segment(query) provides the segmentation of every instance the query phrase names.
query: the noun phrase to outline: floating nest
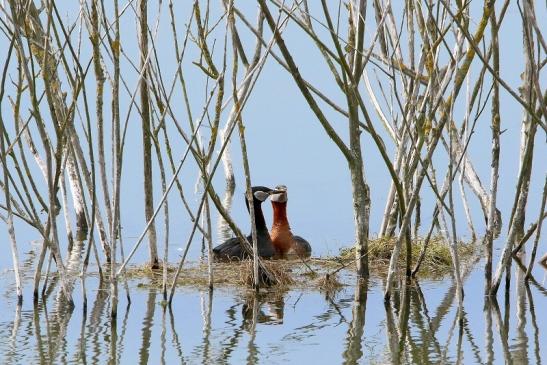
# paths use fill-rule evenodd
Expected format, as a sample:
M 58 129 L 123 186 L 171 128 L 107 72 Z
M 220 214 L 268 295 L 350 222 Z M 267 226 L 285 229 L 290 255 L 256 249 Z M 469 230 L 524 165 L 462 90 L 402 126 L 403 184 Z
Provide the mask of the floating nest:
M 282 290 L 293 288 L 320 290 L 326 292 L 336 291 L 344 286 L 344 282 L 352 282 L 350 277 L 355 277 L 355 259 L 354 248 L 341 249 L 340 255 L 327 257 L 284 260 L 262 260 L 264 267 L 276 281 L 276 288 Z M 253 263 L 250 259 L 245 261 L 215 262 L 212 266 L 214 287 L 252 287 L 254 282 Z M 430 241 L 418 275 L 423 278 L 438 278 L 452 274 L 452 261 L 449 248 L 445 240 L 441 237 L 433 237 Z M 395 239 L 374 239 L 369 241 L 369 260 L 371 272 L 374 276 L 384 276 L 387 271 L 392 251 L 395 243 Z M 207 262 L 186 263 L 177 280 L 177 286 L 190 287 L 206 287 L 210 286 Z M 163 269 L 161 263 L 159 269 L 153 269 L 148 266 L 134 266 L 126 269 L 125 278 L 138 280 L 148 278 L 146 282 L 140 282 L 138 286 L 150 286 L 161 287 L 163 283 Z M 474 256 L 477 248 L 476 244 L 459 242 L 458 247 L 459 258 L 462 264 L 470 262 Z M 412 242 L 412 264 L 416 263 L 424 245 L 424 239 L 419 239 Z M 176 272 L 176 266 L 169 264 L 167 268 L 169 286 L 171 284 Z M 400 256 L 399 266 L 404 269 L 406 255 L 406 250 L 403 244 Z M 264 276 L 261 270 L 258 275 Z
M 320 274 L 301 262 L 293 260 L 262 260 L 263 266 L 276 283 L 276 287 L 281 288 L 303 287 L 310 283 L 310 279 L 318 278 Z M 245 261 L 215 262 L 212 266 L 214 287 L 230 286 L 239 287 L 252 287 L 254 282 L 254 274 L 253 263 L 250 259 Z M 209 274 L 207 262 L 194 262 L 185 265 L 177 279 L 177 286 L 209 287 Z M 126 270 L 125 277 L 130 280 L 135 279 L 148 278 L 147 284 L 139 284 L 139 286 L 161 286 L 163 282 L 163 269 L 153 270 L 146 266 L 133 266 Z M 168 284 L 172 283 L 176 270 L 176 266 L 168 264 Z M 265 286 L 263 269 L 259 267 L 259 274 L 261 278 L 261 285 Z
M 428 244 L 419 272 L 419 276 L 429 278 L 436 278 L 451 274 L 453 270 L 452 259 L 448 243 L 444 237 L 440 236 L 432 236 Z M 389 265 L 392 252 L 396 242 L 396 238 L 381 238 L 369 240 L 368 250 L 369 256 L 369 261 L 372 271 L 381 273 L 386 271 Z M 460 241 L 457 244 L 458 256 L 461 264 L 468 262 L 474 257 L 477 250 L 477 244 Z M 412 268 L 420 256 L 425 244 L 425 239 L 419 238 L 412 241 L 411 250 Z M 355 248 L 349 248 L 341 249 L 340 256 L 343 260 L 355 259 Z M 404 267 L 406 262 L 406 247 L 403 242 L 399 257 L 399 267 Z

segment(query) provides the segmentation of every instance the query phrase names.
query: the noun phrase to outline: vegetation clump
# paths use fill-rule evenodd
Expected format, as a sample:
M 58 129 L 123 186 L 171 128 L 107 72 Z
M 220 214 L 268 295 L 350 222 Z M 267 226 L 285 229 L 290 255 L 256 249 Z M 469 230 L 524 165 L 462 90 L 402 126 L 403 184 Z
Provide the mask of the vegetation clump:
M 424 276 L 441 276 L 451 272 L 452 268 L 452 258 L 447 240 L 440 235 L 430 237 L 420 268 L 420 273 Z M 382 271 L 387 269 L 396 240 L 396 237 L 371 239 L 369 242 L 369 258 L 371 261 L 371 268 L 376 271 Z M 476 245 L 472 242 L 457 241 L 457 251 L 459 256 L 460 262 L 466 262 L 472 257 L 476 250 Z M 414 239 L 411 245 L 411 256 L 413 266 L 418 261 L 426 244 L 425 238 Z M 340 257 L 345 261 L 355 259 L 354 248 L 344 248 L 340 250 Z M 399 258 L 399 266 L 405 265 L 406 253 L 406 248 L 403 244 Z
M 340 255 L 327 257 L 287 260 L 263 260 L 264 266 L 277 282 L 276 288 L 284 290 L 290 288 L 313 289 L 328 292 L 336 291 L 345 285 L 346 277 L 354 272 L 355 258 L 353 247 L 340 250 Z M 430 238 L 419 272 L 419 276 L 429 278 L 433 277 L 437 278 L 452 273 L 452 260 L 447 242 L 440 235 Z M 254 282 L 252 260 L 213 263 L 213 286 L 251 287 Z M 375 275 L 384 276 L 388 267 L 395 240 L 382 238 L 369 241 L 369 258 L 372 264 L 371 269 Z M 177 279 L 177 286 L 204 287 L 209 286 L 208 267 L 207 262 L 195 262 L 187 265 Z M 152 270 L 148 265 L 129 267 L 125 276 L 130 279 L 149 278 L 148 284 L 139 286 L 162 286 L 162 270 Z M 476 250 L 476 245 L 472 243 L 458 242 L 458 252 L 461 263 L 471 262 Z M 425 239 L 418 239 L 412 242 L 412 264 L 417 263 L 425 244 Z M 171 282 L 176 270 L 174 266 L 168 265 L 169 282 Z M 404 249 L 400 256 L 399 265 L 403 266 L 406 255 Z M 344 274 L 341 279 L 338 274 L 343 272 Z

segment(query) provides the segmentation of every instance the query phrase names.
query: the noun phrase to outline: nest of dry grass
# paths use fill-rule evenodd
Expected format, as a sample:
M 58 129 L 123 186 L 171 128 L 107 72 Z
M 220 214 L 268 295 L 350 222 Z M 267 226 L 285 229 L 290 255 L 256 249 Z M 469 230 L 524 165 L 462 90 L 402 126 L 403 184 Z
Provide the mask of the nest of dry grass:
M 260 267 L 258 273 L 261 286 L 262 285 L 269 286 L 273 284 L 279 286 L 284 287 L 294 284 L 294 281 L 290 274 L 287 265 L 280 264 L 280 261 L 262 261 L 263 265 L 267 272 Z M 253 263 L 251 260 L 240 262 L 241 269 L 240 274 L 240 284 L 250 286 L 254 285 L 255 281 Z
M 452 271 L 452 259 L 449 246 L 445 239 L 441 236 L 433 236 L 430 240 L 420 270 L 421 275 L 427 277 L 435 277 L 445 275 Z M 396 238 L 379 238 L 369 240 L 369 257 L 372 270 L 381 271 L 387 269 L 396 240 Z M 475 254 L 476 244 L 459 241 L 457 247 L 459 257 L 461 262 L 466 262 Z M 417 262 L 425 243 L 425 239 L 420 238 L 413 241 L 411 247 L 411 256 L 413 265 Z M 340 258 L 345 261 L 355 260 L 354 247 L 340 250 Z M 399 266 L 405 265 L 406 255 L 406 248 L 403 244 L 399 258 Z
M 276 289 L 283 290 L 295 288 L 318 290 L 329 292 L 336 291 L 343 287 L 344 283 L 340 281 L 338 274 L 354 275 L 355 263 L 354 248 L 348 248 L 340 250 L 340 255 L 332 257 L 313 258 L 290 260 L 265 260 L 261 262 L 276 282 Z M 253 263 L 249 260 L 243 261 L 219 262 L 213 263 L 213 287 L 250 287 L 254 284 Z M 452 261 L 449 248 L 445 240 L 441 237 L 433 237 L 430 242 L 419 273 L 420 277 L 437 277 L 447 275 L 452 272 Z M 381 275 L 385 274 L 396 239 L 375 239 L 369 241 L 369 260 L 372 272 Z M 177 281 L 177 286 L 198 287 L 209 287 L 208 266 L 206 262 L 186 263 Z M 127 279 L 148 279 L 146 283 L 140 282 L 138 286 L 154 286 L 161 287 L 163 280 L 163 272 L 162 268 L 156 270 L 144 265 L 128 268 L 126 274 Z M 474 244 L 460 242 L 457 247 L 461 263 L 469 262 L 474 255 L 476 247 Z M 420 239 L 413 242 L 412 247 L 412 263 L 416 263 L 424 244 L 424 240 Z M 168 265 L 168 283 L 171 284 L 176 270 L 176 266 Z M 400 256 L 400 266 L 404 266 L 406 251 L 404 246 Z M 269 286 L 263 272 L 261 270 L 261 286 Z
M 263 261 L 263 265 L 274 279 L 276 290 L 284 290 L 292 288 L 317 289 L 329 291 L 340 288 L 344 286 L 337 280 L 337 275 L 329 275 L 330 272 L 340 267 L 335 259 L 307 259 L 306 264 L 299 260 L 275 260 Z M 247 260 L 245 261 L 237 261 L 213 263 L 213 287 L 252 287 L 254 283 L 253 261 Z M 177 280 L 177 286 L 190 287 L 209 287 L 208 266 L 206 262 L 186 264 Z M 127 269 L 125 277 L 130 280 L 139 280 L 138 287 L 161 287 L 163 282 L 163 269 L 154 270 L 146 266 L 134 266 Z M 168 270 L 168 286 L 172 283 L 176 270 L 175 265 L 169 265 Z M 261 286 L 271 286 L 264 279 L 264 275 L 260 270 L 261 280 Z

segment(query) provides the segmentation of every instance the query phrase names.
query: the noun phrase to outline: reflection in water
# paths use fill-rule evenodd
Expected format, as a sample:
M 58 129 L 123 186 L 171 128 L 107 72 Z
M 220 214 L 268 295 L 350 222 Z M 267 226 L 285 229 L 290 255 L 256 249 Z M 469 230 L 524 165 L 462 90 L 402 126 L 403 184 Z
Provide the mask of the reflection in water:
M 541 364 L 540 348 L 539 335 L 539 328 L 537 324 L 537 320 L 536 316 L 535 309 L 532 292 L 527 282 L 526 284 L 526 290 L 527 296 L 529 303 L 529 307 L 531 318 L 532 326 L 534 330 L 534 335 L 533 333 L 534 341 L 534 352 L 535 360 L 536 364 Z
M 205 307 L 205 301 L 204 294 L 201 292 L 202 313 L 203 321 L 203 337 L 202 342 L 203 350 L 202 352 L 203 364 L 208 364 L 212 363 L 211 351 L 210 340 L 212 325 L 211 319 L 212 312 L 213 294 L 213 290 L 209 290 L 207 293 L 207 304 Z
M 441 346 L 435 335 L 435 331 L 433 330 L 429 313 L 426 301 L 418 281 L 414 280 L 413 283 L 414 290 L 411 291 L 411 300 L 412 298 L 411 307 L 412 317 L 420 331 L 420 335 L 422 340 L 417 342 L 424 349 L 429 349 L 429 353 L 438 358 L 441 358 L 442 354 Z M 422 361 L 426 362 L 426 356 L 422 356 L 427 352 L 422 350 L 421 359 Z
M 475 363 L 483 363 L 481 355 L 481 350 L 479 346 L 476 342 L 475 337 L 472 332 L 474 332 L 477 330 L 472 326 L 470 326 L 468 316 L 466 312 L 462 310 L 462 324 L 464 332 L 465 332 L 466 338 L 470 345 L 473 353 Z M 463 350 L 458 353 L 463 355 Z
M 242 312 L 244 327 L 247 331 L 251 332 L 251 327 L 257 323 L 266 324 L 283 324 L 284 306 L 284 299 L 285 291 L 272 291 L 270 292 L 261 292 L 259 293 L 253 292 L 246 296 L 245 301 L 242 307 Z
M 514 345 L 512 345 L 513 358 L 516 363 L 528 363 L 528 337 L 526 333 L 526 325 L 527 303 L 525 277 L 525 272 L 517 269 L 515 274 L 516 288 L 516 313 L 517 317 L 516 338 Z
M 101 331 L 103 331 L 102 321 L 107 320 L 109 311 L 105 310 L 108 297 L 108 293 L 106 285 L 100 285 L 97 290 L 97 293 L 91 311 L 87 328 L 87 340 L 91 342 L 91 363 L 96 363 L 100 360 L 103 350 L 101 344 L 102 337 Z
M 503 357 L 507 363 L 513 363 L 511 354 L 509 350 L 508 337 L 508 322 L 503 321 L 499 305 L 495 297 L 491 299 L 491 307 L 493 311 L 497 329 L 499 334 L 500 342 L 502 347 L 503 353 Z
M 258 293 L 254 293 L 252 297 L 247 300 L 242 309 L 243 313 L 243 326 L 249 333 L 249 338 L 247 348 L 247 353 L 246 364 L 254 364 L 258 363 L 258 352 L 257 348 L 255 344 L 256 334 L 256 328 L 258 319 L 258 315 L 260 308 Z M 250 305 L 246 304 L 250 302 Z
M 392 302 L 385 302 L 385 320 L 387 339 L 388 348 L 387 352 L 390 359 L 390 363 L 395 364 L 400 364 L 400 358 L 398 342 L 399 335 L 395 320 L 394 319 L 393 309 L 391 303 Z
M 44 351 L 44 345 L 42 341 L 41 327 L 40 308 L 38 303 L 34 303 L 33 319 L 34 331 L 35 338 L 38 352 L 38 356 L 40 363 L 44 363 L 46 360 L 46 355 Z M 48 350 L 48 358 L 51 358 L 51 354 Z
M 75 353 L 74 360 L 81 360 L 82 363 L 85 364 L 87 363 L 86 358 L 86 344 L 85 339 L 86 333 L 85 331 L 86 327 L 87 315 L 87 311 L 86 306 L 84 306 L 82 311 L 83 311 L 82 319 L 81 321 L 80 332 L 78 340 L 78 347 Z
M 362 339 L 364 331 L 367 295 L 368 289 L 368 282 L 363 280 L 359 280 L 355 286 L 355 293 L 352 311 L 352 319 L 347 331 L 346 340 L 347 345 L 343 355 L 344 363 L 349 364 L 355 364 L 360 360 L 363 354 L 362 349 Z
M 422 364 L 434 363 L 455 364 L 540 363 L 546 356 L 546 334 L 541 330 L 547 327 L 547 300 L 541 283 L 524 280 L 524 271 L 515 263 L 511 283 L 499 305 L 496 298 L 484 298 L 484 305 L 477 305 L 477 296 L 467 294 L 462 311 L 458 310 L 453 280 L 401 282 L 398 292 L 390 303 L 384 305 L 380 280 L 359 283 L 352 275 L 347 277 L 355 283 L 326 296 L 313 290 L 299 289 L 255 292 L 230 289 L 203 290 L 188 288 L 177 294 L 175 309 L 162 307 L 160 303 L 161 290 L 146 285 L 134 291 L 132 304 L 113 322 L 110 318 L 108 287 L 99 285 L 96 276 L 88 277 L 90 299 L 88 312 L 79 301 L 73 311 L 50 293 L 60 290 L 53 274 L 44 297 L 30 308 L 14 306 L 10 309 L 2 307 L 2 314 L 13 310 L 14 316 L 0 316 L 0 364 L 32 363 L 119 364 L 148 364 L 197 363 L 205 364 L 260 363 L 365 363 Z M 483 275 L 476 275 L 476 286 L 481 287 Z
M 178 334 L 175 328 L 175 317 L 171 306 L 168 306 L 169 313 L 170 319 L 170 329 L 172 333 L 172 338 L 171 343 L 172 345 L 175 350 L 177 357 L 180 361 L 181 363 L 185 363 L 183 355 L 182 346 L 180 342 Z
M 156 303 L 156 297 L 157 291 L 151 288 L 148 292 L 148 295 L 146 303 L 146 309 L 145 316 L 142 322 L 141 337 L 142 343 L 139 352 L 139 364 L 148 364 L 149 361 L 152 332 L 154 321 L 153 321 Z
M 17 348 L 16 343 L 18 335 L 21 319 L 21 306 L 17 304 L 15 311 L 15 318 L 13 324 L 13 328 L 11 332 L 11 335 L 8 341 L 9 345 L 6 352 L 7 352 L 6 357 L 7 358 L 11 359 L 13 363 L 18 363 L 17 356 Z
M 485 317 L 485 340 L 486 360 L 486 364 L 493 364 L 494 360 L 494 340 L 492 324 L 492 305 L 490 296 L 485 296 L 485 300 L 483 312 Z
M 222 353 L 218 360 L 223 363 L 227 363 L 238 344 L 239 340 L 243 333 L 243 325 L 241 324 L 238 325 L 236 315 L 239 304 L 237 303 L 232 305 L 226 310 L 225 315 L 228 317 L 225 323 L 229 325 L 228 339 L 222 341 Z
M 260 352 L 256 344 L 257 328 L 257 324 L 279 325 L 283 323 L 284 307 L 284 299 L 285 291 L 259 292 L 252 291 L 245 297 L 245 301 L 242 307 L 242 328 L 248 332 L 249 336 L 247 347 L 247 353 L 246 364 L 253 364 L 259 363 L 259 356 Z

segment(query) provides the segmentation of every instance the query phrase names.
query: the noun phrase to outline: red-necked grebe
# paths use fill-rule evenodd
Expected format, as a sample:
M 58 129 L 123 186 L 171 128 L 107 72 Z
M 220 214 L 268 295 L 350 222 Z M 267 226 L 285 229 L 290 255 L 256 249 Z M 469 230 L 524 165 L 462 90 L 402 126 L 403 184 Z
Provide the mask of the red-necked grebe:
M 293 235 L 287 216 L 287 203 L 288 199 L 286 186 L 280 185 L 275 188 L 275 192 L 271 194 L 271 199 L 273 210 L 273 219 L 272 228 L 270 234 L 271 239 L 276 252 L 276 256 L 280 257 L 293 256 L 307 257 L 311 255 L 311 246 L 308 241 L 299 236 Z

